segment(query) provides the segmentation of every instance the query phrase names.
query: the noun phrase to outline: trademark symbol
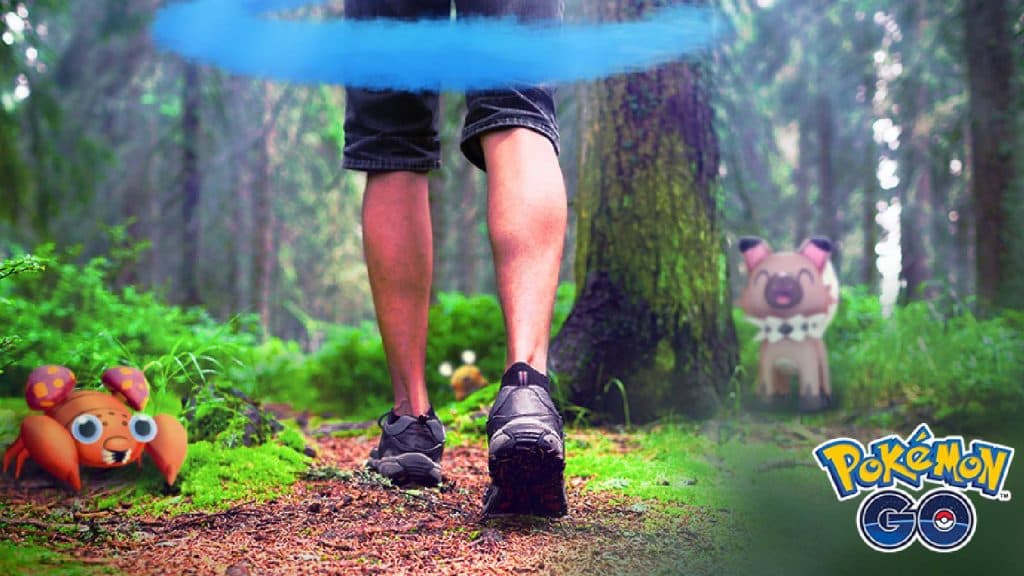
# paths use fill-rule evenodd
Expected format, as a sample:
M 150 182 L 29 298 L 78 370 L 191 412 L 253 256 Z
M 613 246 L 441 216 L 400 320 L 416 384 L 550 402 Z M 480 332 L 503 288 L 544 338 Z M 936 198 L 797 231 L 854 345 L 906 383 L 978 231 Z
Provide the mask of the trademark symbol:
M 1004 491 L 1000 493 L 999 492 L 998 497 L 997 497 L 999 501 L 1006 502 L 1010 501 L 1012 496 L 1010 491 Z

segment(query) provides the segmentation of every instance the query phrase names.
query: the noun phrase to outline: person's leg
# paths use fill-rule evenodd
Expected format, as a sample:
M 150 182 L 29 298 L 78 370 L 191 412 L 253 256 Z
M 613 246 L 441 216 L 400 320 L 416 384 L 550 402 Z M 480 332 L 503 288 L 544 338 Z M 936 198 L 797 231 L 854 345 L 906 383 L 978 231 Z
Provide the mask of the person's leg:
M 507 514 L 565 515 L 568 511 L 563 476 L 565 461 L 562 418 L 550 399 L 550 382 L 546 374 L 548 340 L 566 225 L 567 210 L 565 189 L 557 159 L 559 138 L 552 90 L 542 87 L 519 87 L 467 93 L 467 119 L 461 148 L 469 160 L 488 174 L 488 222 L 508 343 L 505 373 L 486 425 L 489 442 L 488 462 L 491 484 L 485 495 L 484 515 Z M 455 0 L 459 16 L 515 17 L 525 21 L 543 20 L 556 25 L 562 16 L 561 0 L 510 0 L 506 2 Z
M 367 465 L 399 485 L 409 483 L 432 485 L 440 482 L 445 432 L 428 402 L 424 368 L 432 263 L 431 235 L 426 172 L 440 166 L 440 144 L 436 127 L 438 100 L 437 93 L 367 90 L 348 88 L 346 102 L 344 167 L 368 172 L 363 205 L 363 244 L 373 299 L 395 397 L 394 408 L 378 420 L 382 430 L 378 446 L 372 450 Z M 346 0 L 345 13 L 347 18 L 443 18 L 449 16 L 449 0 Z
M 432 264 L 431 226 L 425 173 L 408 170 L 396 170 L 368 174 L 362 212 L 364 251 L 377 319 L 381 334 L 394 394 L 394 407 L 378 421 L 382 431 L 378 446 L 372 450 L 367 465 L 396 484 L 436 485 L 442 481 L 441 465 L 445 436 L 444 428 L 429 404 L 424 369 Z
M 563 249 L 567 218 L 567 203 L 564 182 L 555 151 L 548 138 L 529 128 L 516 127 L 484 133 L 480 139 L 488 170 L 488 223 L 496 271 L 497 288 L 505 319 L 507 338 L 506 368 L 517 362 L 525 362 L 541 373 L 546 373 L 548 348 L 552 313 Z
M 548 342 L 567 218 L 565 187 L 551 140 L 530 128 L 517 127 L 486 132 L 480 138 L 488 170 L 488 221 L 496 269 L 498 289 L 505 320 L 508 343 L 506 372 L 487 423 L 489 443 L 489 470 L 492 482 L 485 497 L 485 514 L 533 514 L 545 516 L 562 516 L 568 512 L 563 473 L 565 460 L 562 419 L 550 399 L 550 383 L 546 374 Z
M 413 172 L 386 172 L 368 175 L 362 213 L 364 251 L 378 324 L 380 329 L 395 397 L 393 412 L 398 415 L 420 416 L 427 413 L 429 407 L 424 370 L 428 313 L 432 271 L 432 239 L 426 174 Z

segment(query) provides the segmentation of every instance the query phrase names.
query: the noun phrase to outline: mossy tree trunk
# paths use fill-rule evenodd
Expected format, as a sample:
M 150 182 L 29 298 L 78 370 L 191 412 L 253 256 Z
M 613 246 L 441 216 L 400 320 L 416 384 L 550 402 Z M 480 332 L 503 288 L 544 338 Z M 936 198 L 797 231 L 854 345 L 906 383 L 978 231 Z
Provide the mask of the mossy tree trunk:
M 646 72 L 606 79 L 587 89 L 583 102 L 576 265 L 577 303 L 551 347 L 551 367 L 570 392 L 569 401 L 620 420 L 625 414 L 625 396 L 633 422 L 647 421 L 670 412 L 708 417 L 720 403 L 736 362 L 736 340 L 727 297 L 727 271 L 712 184 L 718 169 L 718 146 L 711 126 L 711 112 L 701 65 L 677 63 Z M 586 4 L 589 15 L 605 21 L 641 17 L 653 4 L 634 0 L 616 0 Z M 614 383 L 616 379 L 625 386 L 624 396 Z

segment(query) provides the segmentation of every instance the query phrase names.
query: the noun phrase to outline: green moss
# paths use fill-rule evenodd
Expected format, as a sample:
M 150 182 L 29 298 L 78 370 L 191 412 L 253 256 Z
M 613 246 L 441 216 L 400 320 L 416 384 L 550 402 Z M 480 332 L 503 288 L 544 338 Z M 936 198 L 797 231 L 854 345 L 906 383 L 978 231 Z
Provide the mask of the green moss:
M 306 447 L 306 440 L 300 431 L 292 426 L 286 425 L 285 427 L 278 436 L 278 441 L 283 445 L 290 448 L 298 453 L 302 453 Z
M 718 507 L 723 505 L 720 470 L 707 458 L 715 453 L 716 446 L 686 426 L 674 424 L 655 427 L 645 433 L 628 436 L 635 446 L 623 454 L 606 436 L 593 436 L 582 442 L 571 439 L 567 444 L 567 476 L 588 478 L 587 489 L 612 492 L 670 503 Z
M 12 576 L 28 576 L 38 574 L 69 576 L 104 574 L 115 573 L 112 569 L 105 567 L 80 564 L 68 556 L 32 543 L 15 543 L 8 541 L 0 541 L 0 574 Z
M 96 510 L 117 509 L 127 514 L 175 515 L 189 512 L 222 510 L 242 501 L 264 502 L 283 494 L 308 468 L 310 458 L 301 453 L 305 445 L 295 448 L 275 441 L 252 447 L 227 448 L 215 442 L 201 441 L 189 445 L 188 456 L 179 477 L 174 494 L 167 494 L 163 478 L 152 465 L 146 464 L 141 472 L 132 466 L 103 472 L 107 478 L 123 488 L 103 495 L 93 501 Z M 85 497 L 89 496 L 87 475 Z M 85 474 L 97 473 L 86 469 Z
M 180 495 L 153 502 L 152 509 L 155 513 L 167 512 L 178 513 L 199 509 L 208 510 L 224 509 L 239 501 L 267 501 L 283 493 L 308 466 L 309 458 L 287 446 L 275 443 L 267 443 L 259 446 L 228 449 L 213 443 L 204 441 L 190 445 L 188 458 L 181 474 Z
M 676 355 L 671 341 L 667 339 L 663 339 L 658 342 L 655 358 L 655 362 L 659 370 L 666 372 L 671 372 L 675 366 L 676 359 Z

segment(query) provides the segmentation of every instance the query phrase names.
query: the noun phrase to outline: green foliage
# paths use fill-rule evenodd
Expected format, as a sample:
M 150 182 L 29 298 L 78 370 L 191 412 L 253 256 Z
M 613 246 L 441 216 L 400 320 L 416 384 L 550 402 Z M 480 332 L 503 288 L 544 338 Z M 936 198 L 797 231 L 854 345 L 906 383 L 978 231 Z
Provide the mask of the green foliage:
M 223 378 L 251 396 L 262 402 L 286 402 L 298 408 L 310 408 L 318 405 L 321 401 L 321 392 L 308 381 L 312 364 L 297 342 L 270 338 L 261 343 L 236 349 L 235 361 L 226 367 Z
M 287 426 L 276 436 L 279 443 L 299 453 L 303 453 L 306 449 L 306 439 L 301 432 L 294 427 L 290 426 Z
M 195 387 L 189 394 L 184 414 L 189 438 L 192 442 L 205 441 L 215 442 L 227 448 L 263 444 L 272 439 L 281 426 L 274 417 L 263 410 L 252 401 L 229 389 L 211 385 Z
M 307 386 L 316 391 L 324 404 L 349 414 L 356 414 L 369 417 L 383 409 L 390 393 L 390 380 L 387 374 L 385 358 L 379 334 L 374 325 L 367 322 L 355 327 L 338 327 L 331 331 L 328 340 L 320 350 L 310 356 L 302 374 L 297 374 L 298 379 L 293 383 L 301 386 Z
M 872 337 L 848 348 L 839 369 L 853 406 L 859 408 L 890 407 L 895 415 L 913 420 L 924 419 L 957 429 L 980 430 L 1008 423 L 1024 409 L 1024 338 L 1021 331 L 1024 315 L 1004 311 L 1003 315 L 981 321 L 967 310 L 948 317 L 922 301 L 896 310 L 892 320 L 873 332 Z
M 28 254 L 2 261 L 0 261 L 0 280 L 20 273 L 45 270 L 48 260 L 35 255 Z
M 489 295 L 467 296 L 457 293 L 443 293 L 438 296 L 438 302 L 430 311 L 427 353 L 428 381 L 431 391 L 444 389 L 450 393 L 449 381 L 438 372 L 438 366 L 447 361 L 457 366 L 462 352 L 468 349 L 476 352 L 476 364 L 489 382 L 499 379 L 504 369 L 506 346 L 503 317 L 497 299 Z
M 27 272 L 39 272 L 45 270 L 48 261 L 44 258 L 29 254 L 5 260 L 0 260 L 0 280 L 19 274 Z M 13 334 L 8 335 L 0 335 L 0 374 L 2 374 L 5 363 L 2 358 L 6 352 L 18 345 L 19 341 L 18 335 Z M 0 292 L 0 304 L 5 306 L 9 303 L 2 296 L 2 292 Z
M 1008 422 L 1024 408 L 1024 314 L 1008 310 L 989 319 L 979 319 L 965 306 L 958 302 L 920 301 L 896 308 L 891 318 L 883 319 L 877 298 L 862 288 L 844 288 L 837 314 L 826 335 L 834 391 L 842 408 L 853 410 L 881 425 L 909 424 L 922 420 L 960 430 L 978 430 Z M 753 341 L 754 328 L 742 320 L 742 311 L 736 311 L 736 317 L 743 369 L 751 391 L 757 375 L 758 347 Z
M 321 402 L 340 409 L 347 414 L 371 417 L 385 409 L 391 399 L 391 386 L 379 332 L 374 324 L 367 322 L 357 326 L 339 326 L 329 329 L 327 341 L 322 348 L 311 356 L 303 369 L 297 369 L 296 363 L 287 363 L 284 369 L 294 383 L 308 382 L 305 393 L 299 386 L 300 395 L 315 392 Z M 496 382 L 503 373 L 505 358 L 504 322 L 497 298 L 491 295 L 466 296 L 459 293 L 440 293 L 436 304 L 430 308 L 426 366 L 427 385 L 434 405 L 440 405 L 454 398 L 449 381 L 436 370 L 444 361 L 458 365 L 463 350 L 473 350 L 476 355 L 476 364 L 489 381 Z M 559 287 L 554 311 L 553 334 L 560 327 L 571 308 L 575 290 L 571 284 Z
M 24 396 L 9 398 L 0 398 L 0 445 L 5 447 L 14 441 L 19 433 L 21 421 L 25 415 L 29 414 L 30 410 L 25 401 Z
M 105 258 L 94 258 L 81 265 L 71 263 L 75 250 L 56 257 L 51 246 L 41 246 L 36 257 L 52 262 L 45 273 L 9 278 L 0 285 L 0 323 L 6 332 L 17 334 L 20 340 L 9 354 L 15 358 L 6 375 L 0 376 L 0 395 L 21 394 L 25 375 L 39 365 L 52 363 L 66 365 L 74 369 L 82 386 L 95 386 L 103 369 L 116 364 L 128 364 L 142 367 L 156 390 L 172 389 L 182 393 L 196 382 L 202 382 L 228 365 L 236 363 L 241 350 L 256 343 L 255 331 L 242 319 L 219 325 L 202 309 L 185 309 L 165 304 L 155 293 L 138 291 L 130 285 L 118 291 L 109 289 L 117 263 Z

